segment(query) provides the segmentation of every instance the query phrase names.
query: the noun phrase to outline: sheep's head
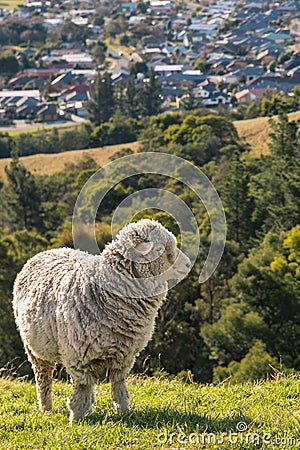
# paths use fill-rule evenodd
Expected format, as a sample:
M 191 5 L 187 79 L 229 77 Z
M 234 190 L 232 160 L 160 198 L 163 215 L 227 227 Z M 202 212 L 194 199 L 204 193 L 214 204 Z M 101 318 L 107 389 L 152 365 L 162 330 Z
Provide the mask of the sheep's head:
M 161 276 L 161 280 L 165 281 L 168 279 L 180 279 L 185 277 L 191 268 L 191 263 L 188 257 L 180 250 L 177 247 L 175 236 L 158 222 L 153 220 L 143 219 L 137 222 L 129 224 L 122 229 L 117 236 L 116 241 L 122 255 L 126 260 L 131 262 L 134 269 L 134 275 L 139 278 L 143 277 L 148 278 L 157 276 Z

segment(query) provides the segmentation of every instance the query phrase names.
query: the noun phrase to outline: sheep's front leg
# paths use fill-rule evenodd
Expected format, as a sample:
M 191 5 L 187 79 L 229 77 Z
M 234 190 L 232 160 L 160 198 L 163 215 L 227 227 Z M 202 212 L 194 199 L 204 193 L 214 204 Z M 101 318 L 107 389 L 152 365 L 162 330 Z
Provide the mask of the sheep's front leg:
M 125 380 L 128 374 L 129 370 L 121 370 L 111 369 L 109 376 L 111 383 L 111 390 L 115 408 L 118 413 L 125 413 L 130 411 L 129 398 L 129 394 L 126 382 Z

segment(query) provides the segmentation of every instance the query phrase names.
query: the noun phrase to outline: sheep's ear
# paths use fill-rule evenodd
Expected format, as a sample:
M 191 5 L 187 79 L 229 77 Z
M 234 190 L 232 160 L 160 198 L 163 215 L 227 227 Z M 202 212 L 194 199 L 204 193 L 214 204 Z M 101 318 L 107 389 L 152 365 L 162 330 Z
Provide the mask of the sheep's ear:
M 153 243 L 151 242 L 139 242 L 135 247 L 136 250 L 142 254 L 145 255 L 151 251 L 153 247 Z

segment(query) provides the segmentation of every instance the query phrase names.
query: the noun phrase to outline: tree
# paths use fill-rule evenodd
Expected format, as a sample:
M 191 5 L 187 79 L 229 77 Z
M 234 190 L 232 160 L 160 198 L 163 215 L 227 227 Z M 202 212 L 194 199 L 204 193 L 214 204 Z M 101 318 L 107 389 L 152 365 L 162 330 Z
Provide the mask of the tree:
M 31 230 L 35 228 L 40 231 L 43 227 L 43 223 L 41 205 L 39 193 L 36 184 L 34 176 L 20 163 L 17 153 L 13 152 L 10 166 L 5 169 L 7 179 L 7 183 L 2 187 L 2 196 L 3 200 L 2 205 L 3 218 L 5 222 L 9 224 L 11 228 L 17 230 L 24 229 Z
M 104 63 L 106 56 L 107 47 L 105 43 L 101 41 L 98 41 L 96 45 L 93 48 L 91 52 L 92 55 L 98 66 L 100 66 Z
M 4 158 L 9 157 L 13 147 L 13 140 L 9 133 L 4 132 L 0 132 L 0 158 Z
M 195 60 L 194 65 L 193 64 L 194 69 L 199 70 L 204 74 L 206 74 L 209 68 L 209 65 L 207 64 L 207 60 L 208 59 L 199 57 L 199 58 Z
M 147 74 L 148 72 L 148 68 L 147 64 L 143 61 L 135 61 L 130 67 L 130 75 L 136 75 L 139 73 Z
M 138 10 L 140 14 L 144 14 L 146 13 L 149 6 L 149 4 L 147 1 L 146 3 L 142 1 L 138 1 L 137 6 L 137 10 Z
M 23 42 L 27 42 L 31 45 L 34 43 L 38 43 L 42 44 L 46 40 L 47 34 L 47 28 L 43 26 L 43 24 L 39 22 L 36 22 L 31 24 L 30 28 L 22 32 L 20 36 Z
M 300 146 L 298 132 L 298 121 L 289 121 L 287 115 L 283 114 L 276 120 L 270 120 L 272 130 L 270 134 L 270 155 L 262 158 L 257 162 L 258 170 L 257 175 L 253 176 L 250 183 L 250 193 L 254 198 L 254 203 L 253 220 L 257 221 L 264 232 L 271 230 L 271 229 L 279 231 L 289 229 L 299 223 L 300 209 L 299 199 L 300 195 Z
M 248 380 L 254 380 L 267 379 L 270 375 L 274 373 L 274 370 L 278 364 L 277 358 L 273 357 L 267 352 L 265 343 L 260 340 L 257 340 L 250 349 L 243 359 L 239 362 L 235 361 L 231 361 L 227 367 L 218 367 L 214 369 L 214 377 L 213 381 L 216 383 L 220 383 L 225 379 L 229 377 L 231 382 L 236 383 L 241 383 Z
M 69 19 L 67 19 L 62 27 L 60 32 L 61 34 L 61 38 L 63 42 L 84 42 L 87 36 L 87 34 L 86 30 L 82 27 L 74 23 Z
M 276 61 L 274 60 L 275 61 L 271 61 L 268 66 L 268 71 L 273 72 L 277 71 L 276 70 Z
M 269 232 L 258 248 L 254 248 L 249 252 L 249 256 L 240 264 L 237 272 L 231 281 L 232 296 L 244 302 L 253 312 L 258 313 L 268 327 L 269 339 L 265 340 L 269 352 L 281 359 L 286 367 L 293 367 L 299 370 L 300 362 L 298 357 L 300 350 L 300 308 L 299 304 L 300 292 L 299 286 L 300 262 L 300 226 L 297 226 L 286 232 L 278 233 Z
M 193 92 L 191 88 L 189 88 L 187 92 L 182 98 L 180 104 L 180 109 L 184 110 L 185 111 L 191 111 L 202 107 L 203 105 L 201 98 L 202 97 L 197 97 Z
M 116 19 L 110 19 L 105 28 L 105 34 L 107 37 L 114 38 L 118 35 L 126 31 L 128 27 L 128 22 L 123 15 L 119 15 Z
M 162 100 L 160 96 L 160 86 L 156 78 L 153 70 L 149 71 L 149 76 L 148 80 L 143 82 L 143 86 L 141 90 L 141 101 L 140 99 L 142 109 L 141 114 L 145 116 L 150 116 L 158 114 L 160 111 Z
M 5 76 L 10 76 L 18 72 L 19 68 L 18 59 L 14 56 L 12 52 L 4 52 L 0 57 L 0 74 L 4 75 Z
M 131 117 L 136 119 L 140 117 L 142 112 L 141 97 L 141 87 L 137 86 L 134 79 L 129 79 L 126 84 L 124 91 L 124 114 L 128 114 L 130 118 Z
M 254 343 L 256 339 L 262 339 L 268 337 L 268 328 L 263 319 L 258 313 L 253 311 L 244 303 L 238 304 L 233 302 L 223 310 L 220 319 L 216 322 L 211 324 L 206 323 L 201 330 L 201 334 L 210 350 L 210 357 L 216 361 L 220 365 L 226 365 L 233 360 L 239 361 L 244 357 Z
M 249 167 L 241 157 L 240 151 L 236 150 L 232 156 L 230 163 L 228 175 L 225 178 L 221 192 L 221 196 L 226 213 L 226 218 L 228 230 L 228 239 L 232 239 L 240 244 L 242 250 L 246 250 L 249 246 L 249 239 L 254 233 L 253 224 L 250 219 L 253 208 L 253 200 L 250 196 L 249 191 L 249 184 L 250 178 Z
M 132 142 L 137 139 L 137 132 L 139 127 L 137 121 L 129 117 L 123 116 L 120 114 L 115 114 L 109 121 L 104 123 L 100 125 L 94 129 L 90 136 L 90 143 L 92 147 L 98 147 L 107 145 L 111 145 L 123 143 Z
M 102 15 L 98 15 L 98 14 L 93 16 L 93 20 L 92 21 L 93 25 L 101 27 L 104 25 L 105 21 L 104 17 Z
M 90 94 L 91 97 L 87 105 L 88 116 L 92 123 L 97 126 L 103 123 L 108 121 L 114 112 L 114 91 L 111 80 L 111 77 L 109 73 L 105 72 L 103 74 L 99 72 L 95 80 L 95 82 Z

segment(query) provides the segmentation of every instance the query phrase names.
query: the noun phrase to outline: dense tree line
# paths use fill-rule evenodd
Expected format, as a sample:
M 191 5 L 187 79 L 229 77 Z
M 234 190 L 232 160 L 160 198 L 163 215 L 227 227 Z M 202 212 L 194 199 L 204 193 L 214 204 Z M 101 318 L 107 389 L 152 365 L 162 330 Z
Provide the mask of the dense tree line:
M 66 130 L 54 128 L 49 130 L 43 129 L 33 132 L 23 132 L 13 137 L 6 132 L 0 132 L 0 158 L 8 158 L 14 150 L 20 156 L 26 156 L 34 154 L 47 153 L 58 153 L 66 151 L 83 149 L 132 142 L 137 140 L 142 125 L 135 120 L 116 115 L 107 122 L 97 127 L 87 124 L 76 126 Z
M 297 87 L 290 93 L 268 93 L 263 96 L 261 100 L 254 101 L 249 104 L 238 104 L 236 109 L 231 110 L 229 114 L 233 120 L 237 120 L 250 119 L 258 117 L 271 117 L 271 116 L 285 113 L 289 113 L 297 111 L 300 109 L 300 91 Z
M 229 376 L 235 381 L 264 377 L 276 370 L 300 369 L 299 351 L 300 333 L 299 275 L 300 271 L 299 180 L 300 147 L 297 122 L 291 121 L 284 114 L 271 122 L 269 155 L 254 159 L 241 144 L 235 128 L 229 120 L 221 116 L 182 114 L 153 115 L 142 133 L 142 151 L 163 151 L 178 155 L 193 162 L 209 176 L 220 194 L 226 213 L 228 229 L 226 248 L 218 269 L 206 283 L 199 285 L 198 276 L 210 244 L 210 225 L 206 210 L 192 191 L 181 183 L 163 176 L 144 175 L 124 180 L 110 191 L 103 205 L 101 216 L 97 216 L 96 233 L 101 249 L 110 238 L 110 221 L 116 206 L 130 194 L 154 185 L 174 193 L 187 203 L 197 219 L 201 241 L 200 253 L 191 274 L 169 293 L 169 299 L 160 310 L 155 336 L 136 363 L 136 370 L 149 373 L 164 370 L 172 375 L 190 369 L 196 380 L 220 382 Z M 6 171 L 6 181 L 1 185 L 0 235 L 0 366 L 21 364 L 25 357 L 15 328 L 10 304 L 13 279 L 25 260 L 40 250 L 55 246 L 72 245 L 71 219 L 75 200 L 83 185 L 96 169 L 95 161 L 87 158 L 78 165 L 68 166 L 63 173 L 42 177 L 29 173 L 19 161 L 17 153 L 13 152 L 13 159 Z M 144 210 L 137 217 L 152 217 L 162 222 L 179 237 L 179 230 L 173 218 L 166 213 L 155 210 Z M 25 366 L 18 372 L 26 372 L 29 368 Z

